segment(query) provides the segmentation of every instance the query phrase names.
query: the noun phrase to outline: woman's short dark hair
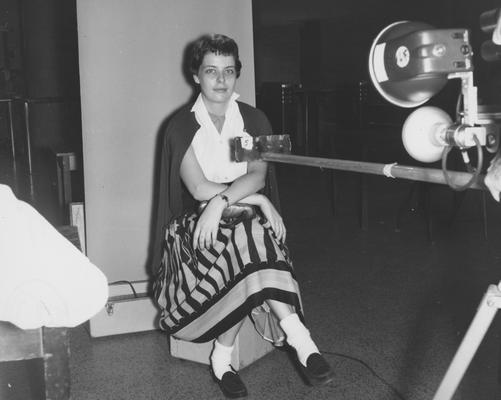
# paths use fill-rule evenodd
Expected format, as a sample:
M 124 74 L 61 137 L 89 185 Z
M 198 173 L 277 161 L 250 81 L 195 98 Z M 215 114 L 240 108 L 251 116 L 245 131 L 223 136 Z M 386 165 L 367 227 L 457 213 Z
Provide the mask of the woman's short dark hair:
M 207 53 L 212 53 L 227 56 L 233 56 L 235 60 L 235 66 L 238 78 L 240 75 L 240 71 L 242 66 L 238 52 L 238 46 L 234 40 L 222 34 L 213 34 L 209 35 L 205 35 L 201 37 L 193 43 L 192 47 L 190 67 L 190 72 L 195 75 L 198 74 L 198 71 L 203 61 L 204 57 Z

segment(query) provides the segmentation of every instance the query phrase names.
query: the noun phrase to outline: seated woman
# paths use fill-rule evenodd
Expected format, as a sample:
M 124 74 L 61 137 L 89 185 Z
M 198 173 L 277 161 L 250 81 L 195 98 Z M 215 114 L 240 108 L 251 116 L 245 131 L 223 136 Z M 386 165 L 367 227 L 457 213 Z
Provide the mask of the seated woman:
M 303 323 L 300 294 L 288 250 L 285 244 L 286 230 L 281 217 L 270 199 L 261 193 L 267 181 L 267 163 L 262 161 L 238 163 L 232 160 L 230 147 L 233 137 L 272 134 L 271 126 L 262 112 L 237 100 L 238 96 L 234 90 L 241 68 L 236 42 L 223 35 L 212 35 L 203 37 L 193 44 L 190 66 L 194 81 L 200 86 L 200 93 L 194 104 L 184 107 L 174 115 L 166 127 L 161 158 L 159 216 L 155 254 L 158 258 L 154 287 L 155 297 L 161 309 L 161 327 L 176 338 L 194 342 L 205 342 L 215 339 L 210 361 L 212 374 L 227 397 L 243 397 L 247 391 L 237 372 L 230 365 L 235 338 L 246 316 L 251 317 L 258 332 L 266 339 L 280 346 L 285 340 L 296 352 L 301 368 L 312 384 L 324 384 L 332 380 L 330 367 L 322 356 Z M 237 202 L 250 204 L 258 210 L 255 216 L 232 225 L 224 222 L 223 211 Z M 208 201 L 201 213 L 195 212 L 194 203 Z

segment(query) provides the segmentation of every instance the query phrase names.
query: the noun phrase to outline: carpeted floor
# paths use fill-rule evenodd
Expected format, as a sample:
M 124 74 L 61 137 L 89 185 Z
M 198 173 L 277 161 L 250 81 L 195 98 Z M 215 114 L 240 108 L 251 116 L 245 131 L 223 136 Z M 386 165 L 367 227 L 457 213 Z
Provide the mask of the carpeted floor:
M 446 187 L 432 186 L 433 244 L 427 237 L 426 224 L 417 205 L 411 202 L 402 220 L 400 233 L 395 231 L 396 210 L 408 193 L 411 183 L 374 176 L 368 178 L 369 230 L 360 231 L 358 217 L 359 174 L 337 173 L 338 194 L 335 217 L 330 212 L 328 185 L 329 174 L 311 167 L 279 167 L 283 213 L 288 226 L 288 240 L 301 286 L 307 321 L 313 336 L 337 373 L 334 384 L 321 388 L 312 388 L 304 384 L 288 354 L 276 350 L 240 372 L 249 389 L 249 399 L 394 399 L 423 400 L 432 398 L 487 286 L 500 279 L 501 251 L 499 244 L 501 206 L 488 199 L 488 239 L 484 239 L 480 205 L 481 193 L 469 191 L 452 225 L 448 222 L 453 194 Z M 216 399 L 223 397 L 209 376 L 206 366 L 170 357 L 165 336 L 158 332 L 153 332 L 91 340 L 83 329 L 75 329 L 72 342 L 73 392 L 75 400 L 114 399 Z M 498 375 L 500 323 L 495 320 L 453 399 L 494 399 L 499 397 Z
M 334 383 L 323 388 L 311 388 L 304 383 L 287 353 L 276 350 L 241 371 L 241 375 L 249 390 L 249 399 L 427 400 L 432 398 L 488 285 L 497 284 L 501 277 L 501 248 L 499 240 L 501 229 L 501 206 L 487 197 L 488 237 L 484 237 L 480 192 L 468 191 L 456 217 L 451 224 L 452 193 L 447 187 L 432 185 L 430 190 L 433 227 L 433 242 L 428 238 L 425 220 L 415 199 L 406 205 L 399 232 L 395 230 L 395 214 L 413 183 L 374 176 L 368 177 L 368 231 L 359 228 L 359 174 L 337 173 L 336 216 L 332 215 L 329 200 L 329 173 L 308 167 L 280 166 L 279 172 L 283 213 L 288 229 L 288 241 L 301 287 L 307 322 L 313 336 L 337 373 Z M 172 358 L 169 353 L 167 337 L 158 331 L 94 339 L 90 338 L 84 325 L 71 331 L 72 400 L 224 399 L 209 375 L 207 366 Z M 488 400 L 499 398 L 498 370 L 501 341 L 499 337 L 501 326 L 497 317 L 488 332 L 453 399 Z

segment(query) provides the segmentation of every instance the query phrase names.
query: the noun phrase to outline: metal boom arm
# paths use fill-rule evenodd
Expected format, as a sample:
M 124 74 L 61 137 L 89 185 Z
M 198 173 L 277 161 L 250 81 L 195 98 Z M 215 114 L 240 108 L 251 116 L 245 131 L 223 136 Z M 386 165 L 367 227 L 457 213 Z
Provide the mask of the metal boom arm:
M 379 175 L 383 175 L 389 177 L 441 184 L 447 184 L 442 170 L 438 169 L 398 165 L 399 164 L 387 164 L 327 158 L 301 156 L 288 154 L 284 154 L 269 152 L 264 152 L 259 155 L 261 159 L 266 161 L 315 167 Z M 471 178 L 471 173 L 451 171 L 449 173 L 451 182 L 458 185 L 465 185 Z M 484 176 L 480 175 L 477 181 L 469 187 L 473 189 L 486 190 L 484 182 Z

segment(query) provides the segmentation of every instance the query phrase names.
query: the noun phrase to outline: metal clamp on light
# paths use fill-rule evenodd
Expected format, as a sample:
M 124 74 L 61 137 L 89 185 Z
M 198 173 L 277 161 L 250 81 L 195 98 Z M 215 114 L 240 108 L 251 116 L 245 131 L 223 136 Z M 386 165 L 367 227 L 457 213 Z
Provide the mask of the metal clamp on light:
M 436 29 L 427 24 L 419 22 L 400 21 L 392 24 L 382 30 L 372 44 L 369 56 L 369 70 L 372 82 L 379 93 L 389 102 L 401 107 L 411 108 L 421 106 L 441 90 L 450 79 L 461 79 L 461 91 L 463 110 L 457 114 L 457 121 L 453 122 L 447 113 L 436 107 L 421 107 L 411 113 L 405 122 L 402 131 L 402 140 L 407 152 L 418 161 L 427 162 L 434 162 L 442 159 L 444 176 L 448 182 L 446 164 L 448 154 L 451 148 L 461 148 L 465 162 L 469 163 L 465 149 L 476 147 L 479 157 L 471 182 L 459 187 L 450 184 L 455 190 L 463 190 L 475 182 L 482 167 L 482 146 L 486 146 L 486 128 L 478 125 L 477 89 L 473 83 L 472 49 L 469 42 L 469 31 L 465 29 Z

